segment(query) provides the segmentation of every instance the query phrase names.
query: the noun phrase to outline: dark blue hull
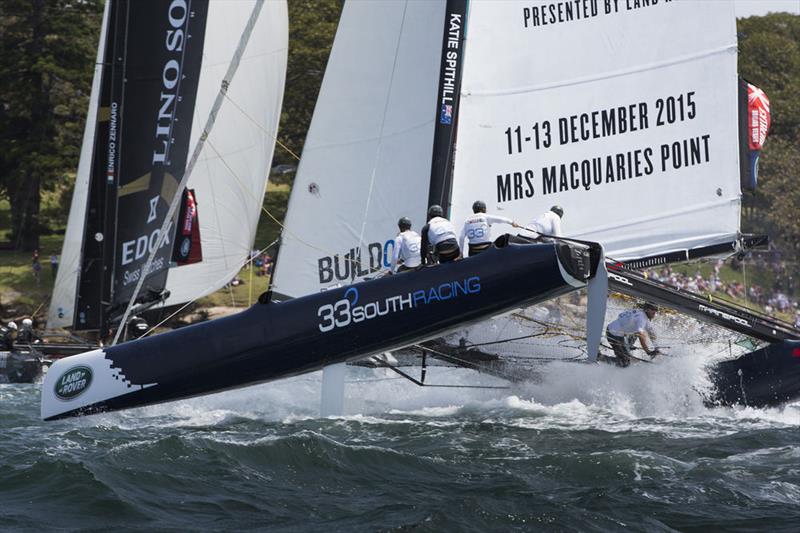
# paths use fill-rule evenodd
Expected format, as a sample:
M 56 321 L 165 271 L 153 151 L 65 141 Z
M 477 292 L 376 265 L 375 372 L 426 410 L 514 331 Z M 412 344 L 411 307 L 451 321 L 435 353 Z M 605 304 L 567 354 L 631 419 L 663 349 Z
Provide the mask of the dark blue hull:
M 772 344 L 736 359 L 716 364 L 709 374 L 716 390 L 706 403 L 714 405 L 743 405 L 755 407 L 774 406 L 800 398 L 800 341 L 786 341 Z
M 52 368 L 43 387 L 42 416 L 47 419 L 145 405 L 250 385 L 312 371 L 333 363 L 350 361 L 427 339 L 507 311 L 562 295 L 584 285 L 596 267 L 587 247 L 575 244 L 508 244 L 469 259 L 369 281 L 279 303 L 258 304 L 236 315 L 64 359 Z M 77 393 L 67 385 L 77 370 L 88 373 L 87 384 Z

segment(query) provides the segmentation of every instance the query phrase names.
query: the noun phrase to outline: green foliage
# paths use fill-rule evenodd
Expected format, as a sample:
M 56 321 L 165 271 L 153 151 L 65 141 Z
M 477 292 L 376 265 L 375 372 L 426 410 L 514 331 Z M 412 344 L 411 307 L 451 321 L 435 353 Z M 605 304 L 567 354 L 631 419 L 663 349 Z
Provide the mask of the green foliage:
M 800 226 L 796 222 L 800 199 L 797 184 L 800 155 L 797 148 L 800 137 L 800 100 L 796 97 L 800 85 L 800 17 L 786 14 L 774 14 L 762 17 L 753 17 L 739 20 L 739 70 L 742 77 L 764 90 L 771 101 L 772 126 L 761 157 L 758 191 L 744 196 L 744 230 L 769 234 L 772 240 L 793 259 L 800 259 Z
M 8 199 L 11 205 L 11 238 L 15 248 L 30 250 L 39 247 L 41 190 L 52 191 L 59 189 L 65 174 L 73 172 L 78 160 L 103 7 L 103 0 L 3 0 L 0 4 L 0 196 Z

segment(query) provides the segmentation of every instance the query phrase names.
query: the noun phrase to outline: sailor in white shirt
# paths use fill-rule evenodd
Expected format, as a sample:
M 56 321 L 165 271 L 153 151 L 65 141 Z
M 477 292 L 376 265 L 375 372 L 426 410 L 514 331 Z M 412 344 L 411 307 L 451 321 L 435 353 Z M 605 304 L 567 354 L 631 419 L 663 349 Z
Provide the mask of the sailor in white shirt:
M 637 338 L 645 352 L 651 356 L 661 353 L 654 345 L 651 349 L 650 344 L 655 342 L 655 334 L 650 322 L 654 317 L 658 309 L 654 304 L 645 303 L 641 309 L 627 310 L 621 313 L 618 318 L 607 326 L 606 336 L 616 356 L 615 362 L 618 366 L 625 367 L 629 366 L 631 359 L 630 349 Z M 650 341 L 646 340 L 649 336 Z
M 433 264 L 437 260 L 441 263 L 453 261 L 459 258 L 460 254 L 460 249 L 456 237 L 455 231 L 450 221 L 443 217 L 443 211 L 440 205 L 432 205 L 428 211 L 428 223 L 422 228 L 421 237 L 421 251 L 423 264 Z M 430 248 L 433 248 L 433 254 L 436 260 L 430 254 Z
M 491 224 L 508 224 L 516 228 L 522 227 L 510 219 L 505 217 L 486 214 L 486 205 L 483 201 L 479 200 L 474 202 L 472 208 L 474 214 L 466 219 L 457 243 L 465 250 L 464 240 L 468 239 L 468 254 L 470 257 L 476 255 L 485 250 L 492 244 Z
M 564 211 L 562 207 L 555 205 L 548 211 L 544 213 L 526 226 L 525 230 L 520 235 L 538 240 L 546 241 L 547 239 L 541 235 L 558 237 L 562 235 L 561 230 L 561 221 Z
M 420 248 L 421 246 L 421 237 L 415 232 L 411 230 L 412 223 L 410 219 L 406 217 L 402 217 L 398 222 L 400 233 L 395 237 L 392 264 L 392 271 L 397 273 L 411 270 L 420 266 L 421 262 Z

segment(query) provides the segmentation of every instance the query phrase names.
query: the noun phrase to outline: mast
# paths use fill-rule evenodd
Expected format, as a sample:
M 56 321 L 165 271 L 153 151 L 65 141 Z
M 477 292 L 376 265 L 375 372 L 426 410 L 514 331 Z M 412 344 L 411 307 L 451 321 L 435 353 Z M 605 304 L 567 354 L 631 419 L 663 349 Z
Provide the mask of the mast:
M 124 0 L 110 0 L 108 8 L 108 26 L 104 48 L 100 90 L 89 182 L 89 190 L 81 249 L 73 326 L 76 331 L 105 329 L 106 317 L 105 308 L 111 298 L 111 269 L 105 266 L 112 263 L 115 236 L 113 231 L 115 219 L 118 158 L 121 129 L 120 107 L 122 98 L 122 79 L 127 18 L 127 5 Z
M 453 165 L 458 119 L 467 16 L 468 0 L 447 0 L 442 41 L 439 82 L 437 94 L 436 120 L 435 125 L 429 192 L 428 205 L 439 204 L 447 214 L 450 209 L 450 203 Z

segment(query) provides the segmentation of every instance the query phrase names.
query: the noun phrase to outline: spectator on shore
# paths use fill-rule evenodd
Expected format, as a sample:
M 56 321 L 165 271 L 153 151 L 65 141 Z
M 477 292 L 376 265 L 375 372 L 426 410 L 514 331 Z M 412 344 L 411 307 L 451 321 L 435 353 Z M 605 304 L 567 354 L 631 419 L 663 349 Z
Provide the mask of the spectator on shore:
M 263 271 L 265 276 L 271 275 L 271 273 L 273 266 L 273 262 L 272 258 L 268 254 L 264 254 L 264 258 Z
M 54 254 L 51 254 L 50 258 L 51 270 L 53 279 L 55 280 L 57 273 L 59 264 L 59 260 L 58 255 Z
M 35 258 L 32 265 L 33 275 L 35 281 L 38 286 L 40 283 L 41 264 L 40 263 L 37 256 L 37 258 Z
M 714 265 L 713 270 L 709 275 L 709 279 L 704 278 L 698 269 L 694 276 L 677 273 L 669 266 L 659 269 L 654 269 L 648 273 L 648 277 L 668 284 L 678 289 L 703 293 L 722 293 L 731 298 L 738 299 L 744 299 L 763 308 L 765 312 L 771 315 L 777 313 L 791 314 L 797 307 L 797 303 L 793 298 L 794 293 L 784 288 L 793 283 L 791 276 L 787 275 L 788 268 L 785 262 L 768 262 L 758 256 L 755 261 L 759 268 L 764 271 L 772 271 L 776 280 L 771 289 L 753 285 L 746 287 L 742 282 L 736 281 L 725 282 L 720 279 L 720 272 L 723 262 L 719 261 Z

